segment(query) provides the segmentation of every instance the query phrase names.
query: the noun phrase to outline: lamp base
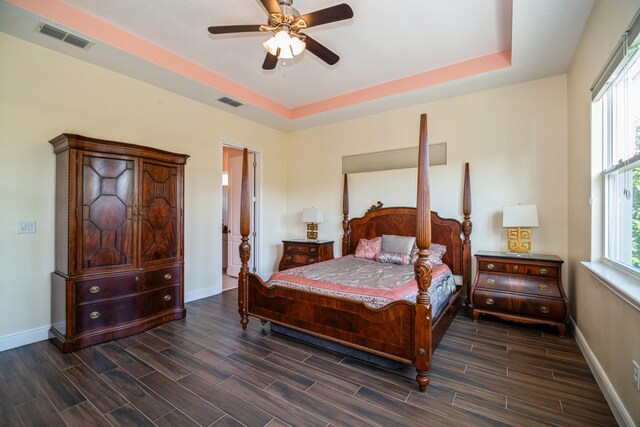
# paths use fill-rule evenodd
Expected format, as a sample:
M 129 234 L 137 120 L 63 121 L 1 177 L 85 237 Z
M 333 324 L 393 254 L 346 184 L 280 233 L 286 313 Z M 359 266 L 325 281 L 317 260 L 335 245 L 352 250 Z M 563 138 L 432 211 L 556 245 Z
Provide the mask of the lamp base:
M 315 223 L 308 223 L 307 226 L 307 240 L 310 240 L 314 241 L 318 240 L 318 234 L 317 229 L 318 231 L 318 225 Z
M 519 227 L 517 228 L 510 228 L 507 230 L 508 244 L 508 249 L 507 253 L 513 253 L 527 255 L 531 255 L 531 244 L 532 232 L 531 228 L 525 228 Z

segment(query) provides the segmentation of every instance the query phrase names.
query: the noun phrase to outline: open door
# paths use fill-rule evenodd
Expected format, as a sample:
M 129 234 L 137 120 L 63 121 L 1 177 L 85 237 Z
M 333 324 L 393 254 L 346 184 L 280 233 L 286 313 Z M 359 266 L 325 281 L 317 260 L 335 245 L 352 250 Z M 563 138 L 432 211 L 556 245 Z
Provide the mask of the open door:
M 242 169 L 242 156 L 228 157 L 228 174 L 229 178 L 228 195 L 229 199 L 228 210 L 228 225 L 229 229 L 228 242 L 228 256 L 227 275 L 234 277 L 238 277 L 241 267 L 241 262 L 239 254 L 239 247 L 241 242 L 240 225 L 240 212 Z M 249 153 L 249 164 L 251 169 L 249 176 L 249 189 L 251 196 L 252 203 L 251 216 L 251 231 L 249 236 L 252 249 L 251 256 L 249 261 L 250 271 L 255 273 L 255 248 L 257 248 L 255 240 L 256 235 L 255 228 L 255 208 L 256 204 L 255 189 L 255 175 L 256 165 L 254 153 Z

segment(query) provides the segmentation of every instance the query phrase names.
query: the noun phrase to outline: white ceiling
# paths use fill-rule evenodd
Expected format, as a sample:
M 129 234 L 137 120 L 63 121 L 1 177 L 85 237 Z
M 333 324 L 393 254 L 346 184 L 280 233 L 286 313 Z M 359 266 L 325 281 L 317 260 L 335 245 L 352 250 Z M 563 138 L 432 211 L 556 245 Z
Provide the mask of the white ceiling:
M 259 0 L 64 0 L 67 4 L 131 34 L 154 44 L 289 108 L 294 108 L 498 52 L 512 50 L 512 66 L 507 68 L 324 112 L 299 119 L 290 120 L 252 105 L 233 109 L 214 101 L 220 96 L 229 94 L 192 80 L 97 40 L 93 48 L 84 51 L 33 31 L 40 21 L 57 23 L 48 16 L 43 17 L 11 4 L 10 0 L 0 2 L 0 30 L 21 38 L 134 77 L 273 127 L 288 131 L 503 85 L 560 74 L 566 72 L 594 0 L 374 0 L 343 0 L 355 11 L 352 19 L 309 29 L 305 32 L 338 54 L 342 58 L 335 66 L 329 66 L 307 51 L 285 66 L 280 62 L 274 71 L 266 71 L 261 68 L 265 53 L 262 43 L 269 35 L 260 33 L 213 36 L 206 31 L 210 25 L 265 24 L 267 15 Z M 294 0 L 294 6 L 303 14 L 337 4 L 342 0 Z M 62 28 L 82 34 L 68 24 Z

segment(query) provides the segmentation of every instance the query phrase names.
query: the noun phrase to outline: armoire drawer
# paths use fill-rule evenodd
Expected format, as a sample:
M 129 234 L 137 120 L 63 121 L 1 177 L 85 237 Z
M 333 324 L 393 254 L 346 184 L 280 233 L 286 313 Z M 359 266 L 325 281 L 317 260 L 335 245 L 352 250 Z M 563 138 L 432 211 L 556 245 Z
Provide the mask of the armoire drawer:
M 77 306 L 77 332 L 80 333 L 103 327 L 111 326 L 128 322 L 156 314 L 173 308 L 180 307 L 180 285 L 175 285 L 127 297 L 109 299 Z
M 144 273 L 138 273 L 93 280 L 82 281 L 77 284 L 76 300 L 78 304 L 105 299 L 133 294 L 157 287 L 172 285 L 180 283 L 180 267 L 175 267 Z

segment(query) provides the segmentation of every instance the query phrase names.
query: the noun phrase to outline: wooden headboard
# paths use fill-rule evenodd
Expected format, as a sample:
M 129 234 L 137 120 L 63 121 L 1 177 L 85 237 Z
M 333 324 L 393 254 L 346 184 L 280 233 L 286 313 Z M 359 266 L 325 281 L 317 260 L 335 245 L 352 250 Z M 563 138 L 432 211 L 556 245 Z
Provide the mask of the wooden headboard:
M 346 251 L 343 247 L 343 255 L 353 254 L 360 239 L 371 239 L 384 234 L 406 236 L 415 236 L 416 230 L 416 208 L 408 207 L 391 207 L 389 208 L 382 208 L 369 212 L 362 217 L 350 219 Z M 458 220 L 441 218 L 436 212 L 431 212 L 431 224 L 432 242 L 447 246 L 447 251 L 443 257 L 443 262 L 448 265 L 455 275 L 463 275 L 463 242 L 461 238 L 462 232 L 462 225 Z

